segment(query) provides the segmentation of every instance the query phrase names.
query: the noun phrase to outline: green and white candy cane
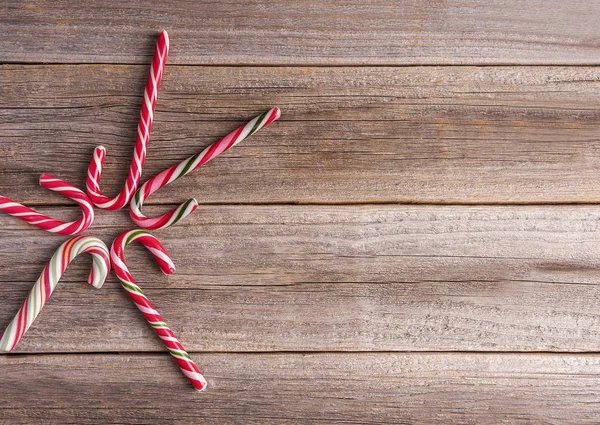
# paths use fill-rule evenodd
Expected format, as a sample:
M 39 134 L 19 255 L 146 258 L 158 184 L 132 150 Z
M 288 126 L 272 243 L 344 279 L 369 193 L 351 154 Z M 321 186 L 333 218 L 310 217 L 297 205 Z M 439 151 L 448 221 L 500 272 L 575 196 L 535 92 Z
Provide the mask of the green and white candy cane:
M 30 292 L 21 308 L 6 329 L 0 338 L 0 351 L 7 352 L 13 350 L 37 317 L 48 300 L 68 266 L 76 256 L 82 253 L 92 254 L 93 259 L 92 268 L 87 281 L 96 288 L 102 287 L 110 270 L 110 255 L 107 247 L 102 241 L 96 238 L 87 236 L 77 236 L 63 243 L 54 254 Z

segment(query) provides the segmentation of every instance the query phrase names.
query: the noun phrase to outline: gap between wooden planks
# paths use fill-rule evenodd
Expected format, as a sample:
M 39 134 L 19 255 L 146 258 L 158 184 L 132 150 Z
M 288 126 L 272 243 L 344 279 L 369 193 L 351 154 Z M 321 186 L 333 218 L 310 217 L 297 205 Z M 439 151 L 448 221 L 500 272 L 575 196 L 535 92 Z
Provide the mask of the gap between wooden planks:
M 599 352 L 600 328 L 598 271 L 600 263 L 600 223 L 596 206 L 204 206 L 175 227 L 156 233 L 172 255 L 178 269 L 172 277 L 162 276 L 142 248 L 130 248 L 126 255 L 135 278 L 189 350 L 237 352 L 264 351 L 500 351 Z M 100 291 L 84 285 L 89 260 L 78 259 L 16 351 L 23 352 L 161 351 L 161 345 L 113 277 Z M 39 231 L 10 217 L 0 216 L 1 255 L 4 265 L 0 278 L 9 284 L 0 286 L 0 323 L 9 323 L 47 260 L 65 237 L 45 235 L 40 239 Z M 108 242 L 129 226 L 123 213 L 100 214 L 89 232 Z M 62 217 L 76 208 L 46 208 L 53 216 Z M 147 209 L 151 215 L 164 207 L 152 207 Z
M 432 1 L 413 0 L 398 2 L 385 0 L 328 2 L 318 0 L 220 1 L 193 2 L 178 0 L 123 4 L 120 0 L 87 3 L 71 0 L 35 0 L 26 2 L 5 2 L 0 8 L 3 42 L 0 62 L 119 63 L 146 63 L 150 61 L 156 33 L 165 28 L 172 36 L 169 62 L 181 64 L 350 65 L 473 64 L 598 64 L 597 17 L 600 13 L 600 5 L 593 1 L 536 0 L 532 1 L 510 0 L 496 3 L 464 0 Z
M 600 73 L 596 67 L 518 67 L 309 68 L 168 67 L 161 88 L 144 176 L 149 177 L 195 153 L 254 116 L 276 104 L 282 108 L 283 117 L 201 169 L 151 196 L 149 203 L 171 203 L 193 195 L 202 203 L 514 203 L 600 203 L 598 135 L 600 131 Z M 37 187 L 39 173 L 48 172 L 83 187 L 87 165 L 94 147 L 103 143 L 109 152 L 101 187 L 121 187 L 130 159 L 147 66 L 87 65 L 28 66 L 6 65 L 0 67 L 0 193 L 33 204 L 65 204 L 69 201 Z

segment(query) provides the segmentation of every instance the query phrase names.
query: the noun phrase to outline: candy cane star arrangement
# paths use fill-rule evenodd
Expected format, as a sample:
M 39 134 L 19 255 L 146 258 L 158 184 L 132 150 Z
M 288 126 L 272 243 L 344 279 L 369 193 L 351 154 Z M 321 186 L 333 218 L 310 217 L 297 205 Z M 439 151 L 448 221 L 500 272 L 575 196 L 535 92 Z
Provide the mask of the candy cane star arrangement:
M 4 212 L 49 232 L 67 235 L 77 235 L 90 227 L 94 218 L 94 206 L 109 210 L 117 210 L 130 203 L 130 218 L 141 228 L 154 230 L 163 229 L 175 224 L 193 212 L 199 204 L 195 199 L 190 199 L 168 213 L 156 218 L 146 217 L 140 209 L 149 196 L 161 188 L 195 170 L 281 117 L 277 106 L 261 114 L 193 156 L 151 178 L 138 188 L 142 175 L 158 93 L 169 49 L 169 35 L 164 31 L 159 35 L 143 98 L 133 156 L 124 186 L 116 197 L 108 198 L 100 192 L 100 177 L 106 154 L 105 148 L 101 146 L 95 148 L 88 170 L 86 181 L 87 194 L 69 183 L 43 173 L 40 178 L 40 186 L 72 199 L 82 210 L 82 217 L 69 223 L 57 220 L 0 195 L 0 212 Z M 206 388 L 207 382 L 194 362 L 132 277 L 124 258 L 124 248 L 132 242 L 138 242 L 150 251 L 163 273 L 170 274 L 176 271 L 173 262 L 165 249 L 156 237 L 141 229 L 133 229 L 119 235 L 113 242 L 110 253 L 102 240 L 89 236 L 76 236 L 63 243 L 57 250 L 34 285 L 20 310 L 0 337 L 0 351 L 8 352 L 14 349 L 41 311 L 71 261 L 82 253 L 90 253 L 94 259 L 88 281 L 94 288 L 101 288 L 112 267 L 124 290 L 160 338 L 183 373 L 199 392 Z

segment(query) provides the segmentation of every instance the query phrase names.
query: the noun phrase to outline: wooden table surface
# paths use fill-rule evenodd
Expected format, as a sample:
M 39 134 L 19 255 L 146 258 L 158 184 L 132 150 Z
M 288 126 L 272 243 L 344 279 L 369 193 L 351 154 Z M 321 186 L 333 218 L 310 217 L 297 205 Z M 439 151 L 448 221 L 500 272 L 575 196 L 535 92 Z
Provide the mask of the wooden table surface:
M 98 2 L 36 0 L 1 4 L 0 15 L 0 193 L 57 217 L 75 218 L 79 210 L 70 201 L 37 186 L 39 173 L 48 172 L 84 188 L 86 168 L 95 145 L 106 145 L 109 154 L 102 182 L 104 191 L 115 195 L 123 183 L 133 148 L 142 94 L 157 33 L 166 28 L 171 36 L 171 49 L 160 93 L 144 176 L 148 177 L 188 157 L 270 106 L 280 106 L 283 118 L 148 201 L 146 211 L 155 215 L 192 196 L 199 200 L 199 210 L 178 225 L 156 233 L 179 266 L 174 276 L 162 276 L 142 247 L 130 247 L 127 257 L 134 276 L 201 368 L 210 384 L 205 392 L 196 394 L 113 276 L 100 291 L 84 284 L 90 258 L 78 258 L 14 353 L 0 356 L 0 423 L 271 424 L 452 424 L 599 423 L 600 413 L 600 3 L 591 1 L 421 1 L 242 1 Z M 14 218 L 0 214 L 0 327 L 9 323 L 53 252 L 67 237 L 47 234 Z M 110 244 L 117 234 L 133 226 L 126 211 L 100 211 L 88 232 Z

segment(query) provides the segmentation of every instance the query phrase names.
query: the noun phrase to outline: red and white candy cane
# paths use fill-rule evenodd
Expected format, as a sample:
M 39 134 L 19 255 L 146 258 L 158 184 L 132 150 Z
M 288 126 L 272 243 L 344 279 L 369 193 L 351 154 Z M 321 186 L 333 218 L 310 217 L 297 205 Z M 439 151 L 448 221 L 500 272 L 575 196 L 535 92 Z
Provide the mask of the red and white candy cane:
M 101 288 L 110 270 L 110 257 L 106 245 L 99 239 L 87 236 L 76 236 L 62 244 L 54 254 L 30 292 L 23 305 L 17 313 L 0 338 L 0 351 L 12 351 L 37 317 L 48 300 L 71 261 L 80 254 L 85 252 L 91 254 L 93 258 L 92 268 L 87 281 L 96 288 Z
M 201 391 L 205 389 L 207 383 L 196 365 L 164 321 L 162 317 L 144 294 L 131 275 L 124 259 L 124 248 L 135 240 L 148 249 L 155 259 L 163 273 L 171 274 L 175 271 L 175 267 L 170 257 L 158 239 L 144 230 L 134 229 L 120 234 L 114 241 L 110 251 L 113 268 L 123 287 L 129 296 L 162 341 L 184 374 L 192 384 L 196 390 Z
M 169 36 L 165 30 L 158 37 L 155 51 L 150 71 L 144 93 L 144 99 L 141 110 L 137 131 L 136 143 L 130 169 L 124 186 L 120 193 L 112 199 L 105 196 L 100 192 L 100 178 L 106 154 L 106 150 L 102 145 L 95 148 L 92 159 L 88 168 L 88 173 L 86 181 L 87 191 L 90 198 L 97 207 L 110 210 L 118 210 L 125 206 L 130 200 L 139 185 L 144 165 L 153 119 L 153 114 L 165 64 L 167 59 L 169 47 Z
M 189 215 L 197 208 L 198 204 L 195 199 L 190 199 L 171 211 L 157 218 L 149 218 L 144 215 L 141 210 L 143 203 L 152 193 L 183 176 L 188 174 L 212 159 L 234 146 L 280 117 L 280 109 L 275 107 L 248 122 L 218 141 L 209 146 L 201 152 L 188 158 L 179 164 L 172 167 L 151 178 L 143 184 L 132 199 L 130 206 L 130 215 L 133 221 L 141 228 L 153 230 L 163 229 L 172 225 Z
M 67 235 L 74 235 L 86 230 L 92 224 L 94 217 L 94 209 L 91 201 L 83 191 L 62 180 L 53 177 L 47 174 L 42 174 L 39 181 L 41 186 L 52 191 L 56 192 L 73 200 L 79 205 L 82 211 L 82 217 L 75 221 L 71 222 L 65 222 L 51 218 L 21 204 L 17 203 L 6 197 L 0 195 L 0 211 L 4 212 L 49 232 Z

